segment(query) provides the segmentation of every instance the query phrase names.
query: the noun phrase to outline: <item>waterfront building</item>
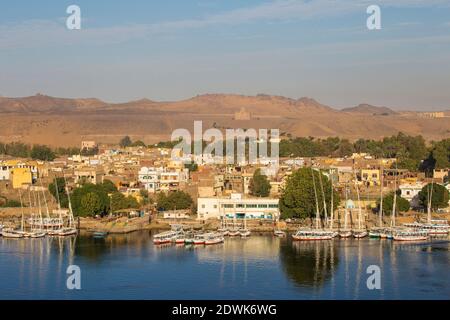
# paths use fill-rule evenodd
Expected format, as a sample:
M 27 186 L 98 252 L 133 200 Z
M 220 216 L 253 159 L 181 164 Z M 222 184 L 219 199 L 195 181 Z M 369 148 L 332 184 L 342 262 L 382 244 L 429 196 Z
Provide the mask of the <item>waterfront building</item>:
M 234 193 L 227 197 L 220 197 L 198 198 L 197 202 L 198 204 L 198 211 L 197 218 L 204 220 L 213 218 L 218 219 L 223 218 L 223 217 L 233 219 L 266 219 L 277 220 L 280 214 L 279 207 L 279 199 L 269 198 L 244 198 L 240 193 Z

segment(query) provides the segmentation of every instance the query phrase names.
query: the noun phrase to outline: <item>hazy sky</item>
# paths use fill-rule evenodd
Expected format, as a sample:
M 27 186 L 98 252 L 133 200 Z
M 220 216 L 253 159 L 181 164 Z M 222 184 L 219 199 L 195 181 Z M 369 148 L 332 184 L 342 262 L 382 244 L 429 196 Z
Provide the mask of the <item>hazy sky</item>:
M 274 1 L 212 0 L 108 1 L 104 0 L 40 1 L 2 1 L 0 8 L 0 96 L 21 96 L 32 95 L 38 92 L 60 97 L 96 97 L 113 102 L 144 98 L 159 100 L 176 100 L 204 93 L 274 94 L 296 98 L 304 96 L 312 97 L 323 103 L 337 107 L 353 106 L 362 102 L 399 108 L 420 109 L 450 109 L 450 0 L 280 0 Z M 380 5 L 382 12 L 382 30 L 369 31 L 366 26 L 366 8 L 372 4 Z M 66 26 L 66 7 L 74 3 L 81 7 L 82 30 L 68 30 Z

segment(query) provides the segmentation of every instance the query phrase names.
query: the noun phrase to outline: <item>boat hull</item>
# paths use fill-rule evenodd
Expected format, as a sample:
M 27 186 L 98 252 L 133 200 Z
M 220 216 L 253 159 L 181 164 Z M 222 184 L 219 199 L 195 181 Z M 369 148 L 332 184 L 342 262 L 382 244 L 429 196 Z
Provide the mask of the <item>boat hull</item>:
M 293 240 L 298 241 L 310 241 L 327 240 L 332 240 L 333 238 L 333 236 L 332 235 L 326 236 L 298 236 L 294 235 L 292 236 Z

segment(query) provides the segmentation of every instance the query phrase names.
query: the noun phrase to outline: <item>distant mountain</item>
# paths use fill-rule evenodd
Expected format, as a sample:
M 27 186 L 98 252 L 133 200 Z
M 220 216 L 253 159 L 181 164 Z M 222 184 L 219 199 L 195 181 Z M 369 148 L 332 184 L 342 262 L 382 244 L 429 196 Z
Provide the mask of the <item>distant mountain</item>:
M 375 115 L 393 115 L 398 113 L 396 112 L 391 109 L 387 107 L 381 107 L 375 106 L 368 104 L 359 104 L 359 105 L 355 107 L 345 108 L 341 110 L 342 112 L 359 113 Z
M 0 97 L 0 112 L 25 113 L 32 112 L 69 112 L 85 110 L 94 108 L 98 109 L 106 106 L 106 103 L 98 99 L 93 98 L 81 99 L 76 99 L 58 98 L 40 94 L 39 93 L 33 96 L 17 98 L 12 98 Z
M 450 118 L 435 119 L 422 117 L 416 112 L 395 112 L 388 108 L 362 104 L 356 107 L 344 109 L 340 111 L 309 98 L 294 99 L 280 96 L 261 94 L 254 96 L 231 94 L 205 94 L 178 101 L 155 101 L 144 99 L 122 103 L 108 103 L 95 98 L 81 99 L 59 98 L 39 94 L 30 97 L 14 98 L 0 97 L 0 142 L 17 141 L 46 144 L 57 146 L 77 146 L 83 138 L 105 143 L 116 143 L 125 135 L 151 143 L 170 139 L 172 133 L 175 129 L 184 128 L 193 132 L 194 121 L 202 120 L 203 130 L 214 127 L 223 130 L 230 128 L 277 129 L 285 136 L 288 132 L 294 136 L 311 136 L 321 138 L 337 136 L 354 140 L 361 138 L 379 139 L 388 135 L 396 134 L 400 131 L 413 135 L 421 134 L 427 139 L 439 139 L 443 137 L 450 137 Z

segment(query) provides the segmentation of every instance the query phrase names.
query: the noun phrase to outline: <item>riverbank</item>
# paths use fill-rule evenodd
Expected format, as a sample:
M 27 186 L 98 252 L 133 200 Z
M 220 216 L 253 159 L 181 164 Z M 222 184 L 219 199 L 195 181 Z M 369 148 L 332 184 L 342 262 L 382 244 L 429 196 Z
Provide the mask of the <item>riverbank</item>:
M 182 224 L 195 230 L 216 230 L 222 226 L 219 220 L 206 220 L 208 221 L 197 220 L 194 215 L 188 219 L 164 219 L 160 217 L 146 215 L 143 217 L 129 218 L 125 217 L 83 218 L 85 217 L 76 218 L 76 226 L 81 230 L 107 232 L 111 234 L 123 234 L 143 230 L 169 230 L 172 224 Z M 253 232 L 272 232 L 274 228 L 290 232 L 294 231 L 301 227 L 308 227 L 313 225 L 313 220 L 307 219 L 301 221 L 290 222 L 282 221 L 275 223 L 273 221 L 259 220 L 247 220 L 246 225 L 249 230 Z M 0 224 L 13 227 L 20 225 L 21 221 L 22 212 L 21 208 L 0 208 Z M 396 218 L 397 225 L 414 222 L 420 219 L 426 219 L 426 213 L 411 212 L 400 216 Z M 375 214 L 367 214 L 366 219 L 368 228 L 378 225 L 378 216 Z M 450 214 L 433 214 L 433 219 L 443 219 L 450 220 Z M 357 216 L 354 212 L 352 216 L 349 220 L 349 224 L 353 222 L 354 226 L 357 222 Z M 339 224 L 338 220 L 334 222 L 334 228 L 338 228 L 343 222 L 342 216 Z M 384 221 L 385 225 L 390 224 L 390 216 L 385 216 Z

